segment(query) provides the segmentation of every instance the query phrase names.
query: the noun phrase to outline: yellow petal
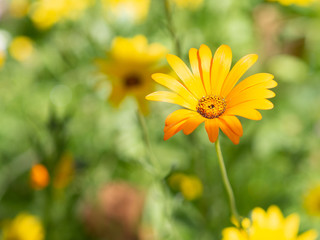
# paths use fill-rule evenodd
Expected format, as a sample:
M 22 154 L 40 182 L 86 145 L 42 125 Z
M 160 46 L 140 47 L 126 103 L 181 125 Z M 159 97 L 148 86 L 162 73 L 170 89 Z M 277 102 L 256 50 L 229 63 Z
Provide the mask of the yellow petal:
M 194 105 L 192 105 L 176 93 L 164 91 L 157 91 L 146 96 L 146 99 L 149 100 L 154 101 L 158 101 L 172 103 L 177 104 L 179 105 L 195 111 L 196 111 L 196 106 Z
M 193 93 L 194 94 L 196 98 L 200 99 L 202 96 L 197 88 L 196 80 L 191 72 L 184 62 L 178 57 L 174 55 L 168 54 L 167 56 L 167 60 L 169 64 L 179 77 L 185 85 L 189 91 Z
M 316 240 L 316 239 L 318 235 L 317 231 L 313 230 L 310 230 L 304 233 L 299 236 L 298 236 L 297 240 Z
M 281 211 L 278 206 L 272 205 L 274 206 L 270 206 L 267 211 L 268 221 L 268 226 L 271 228 L 276 228 L 282 225 L 284 221 L 284 219 Z
M 231 70 L 228 75 L 226 79 L 223 84 L 222 88 L 221 95 L 222 96 L 226 97 L 232 89 L 234 86 L 246 71 L 257 61 L 258 57 L 256 54 L 249 54 L 240 59 Z
M 168 126 L 178 122 L 182 120 L 182 119 L 186 119 L 188 117 L 193 116 L 195 112 L 187 109 L 181 109 L 177 110 L 168 115 L 165 121 L 165 126 Z
M 221 90 L 223 83 L 225 80 L 230 70 L 232 59 L 232 52 L 230 47 L 226 45 L 221 45 L 216 51 L 213 58 L 213 61 L 211 69 L 211 81 L 212 91 L 213 95 L 220 95 Z
M 298 234 L 299 226 L 299 216 L 296 214 L 291 214 L 285 219 L 284 226 L 284 233 L 287 239 L 292 239 L 296 238 L 297 234 Z
M 262 118 L 261 114 L 256 110 L 251 108 L 247 108 L 241 107 L 239 105 L 231 108 L 227 108 L 224 114 L 225 115 L 235 115 L 243 117 L 248 119 L 255 120 L 261 120 Z
M 257 227 L 255 226 L 265 227 L 267 222 L 267 215 L 265 211 L 261 208 L 258 207 L 256 208 L 252 211 L 252 222 L 253 226 Z
M 233 116 L 224 116 L 224 115 L 219 118 L 223 119 L 226 122 L 230 129 L 234 132 L 239 136 L 242 136 L 243 134 L 243 129 L 241 123 L 237 117 Z
M 177 93 L 192 105 L 197 105 L 198 101 L 179 81 L 172 77 L 168 75 L 160 73 L 155 73 L 157 74 L 153 74 L 152 77 L 155 81 L 164 86 Z
M 227 122 L 220 118 L 218 120 L 219 126 L 226 136 L 228 136 L 228 137 L 234 144 L 238 144 L 240 139 L 240 136 L 235 133 L 227 123 Z
M 207 93 L 207 94 L 211 94 L 211 75 L 210 77 L 211 69 L 212 57 L 212 53 L 208 46 L 207 46 L 203 44 L 200 47 L 199 51 L 199 55 L 202 73 L 202 77 L 205 89 Z
M 256 100 L 252 100 L 245 102 L 240 103 L 234 106 L 235 107 L 245 108 L 262 109 L 264 110 L 271 109 L 274 107 L 273 103 L 266 99 L 254 99 Z
M 199 61 L 198 50 L 194 48 L 191 48 L 189 51 L 189 59 L 192 71 L 196 81 L 195 84 L 197 87 L 197 91 L 200 97 L 198 98 L 200 98 L 203 96 L 207 95 L 205 90 L 200 72 L 201 68 L 199 65 Z
M 278 85 L 276 81 L 272 80 L 274 78 L 273 75 L 266 73 L 259 73 L 248 77 L 235 86 L 231 91 L 226 98 L 226 100 L 232 99 L 232 97 L 249 88 L 257 86 L 262 86 L 266 88 L 272 88 Z
M 251 101 L 257 99 L 271 98 L 275 96 L 275 93 L 270 90 L 264 89 L 266 88 L 259 89 L 253 88 L 251 88 L 244 91 L 243 91 L 238 95 L 234 97 L 228 102 L 227 101 L 227 106 L 231 108 L 232 107 L 244 102 Z
M 207 119 L 205 122 L 205 128 L 209 138 L 210 142 L 214 143 L 217 139 L 219 132 L 219 126 L 217 120 L 217 118 L 213 118 L 215 119 Z

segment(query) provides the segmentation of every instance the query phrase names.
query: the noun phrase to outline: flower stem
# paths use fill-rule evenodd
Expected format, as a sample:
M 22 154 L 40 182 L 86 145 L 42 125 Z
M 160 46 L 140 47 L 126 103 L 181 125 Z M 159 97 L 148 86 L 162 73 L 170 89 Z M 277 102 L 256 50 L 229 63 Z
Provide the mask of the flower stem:
M 218 158 L 219 165 L 222 176 L 223 182 L 228 195 L 230 208 L 232 215 L 235 217 L 239 227 L 241 226 L 241 223 L 239 215 L 237 210 L 236 205 L 234 194 L 229 180 L 228 177 L 224 162 L 222 153 L 220 145 L 219 137 L 218 137 L 215 143 L 215 146 Z
M 165 12 L 167 20 L 167 26 L 170 33 L 174 42 L 174 44 L 176 49 L 176 53 L 181 59 L 181 47 L 180 42 L 176 34 L 176 33 L 173 22 L 172 18 L 172 14 L 170 2 L 169 0 L 164 0 L 164 4 Z

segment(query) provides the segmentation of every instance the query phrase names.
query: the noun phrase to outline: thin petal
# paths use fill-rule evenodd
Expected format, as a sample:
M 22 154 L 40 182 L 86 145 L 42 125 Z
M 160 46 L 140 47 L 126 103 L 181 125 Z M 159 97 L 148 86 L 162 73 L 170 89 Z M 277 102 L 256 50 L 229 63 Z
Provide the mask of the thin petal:
M 227 96 L 234 86 L 246 71 L 257 61 L 258 57 L 256 54 L 249 54 L 240 59 L 231 70 L 228 75 L 226 79 L 223 84 L 221 94 L 223 97 Z
M 214 143 L 217 139 L 219 132 L 219 126 L 217 120 L 217 118 L 213 118 L 215 119 L 209 119 L 205 121 L 205 128 L 209 138 L 210 142 Z
M 274 107 L 273 103 L 266 99 L 256 99 L 254 100 L 245 102 L 235 105 L 234 107 L 248 108 L 259 109 L 265 110 L 272 109 Z
M 165 126 L 168 126 L 176 123 L 182 120 L 187 118 L 188 117 L 193 116 L 195 112 L 187 109 L 180 109 L 178 110 L 177 110 L 168 115 L 165 121 Z
M 181 130 L 182 130 L 183 125 L 186 121 L 187 120 L 182 120 L 182 121 L 176 124 L 171 127 L 166 129 L 164 132 L 164 140 L 167 140 L 177 133 Z
M 266 88 L 250 88 L 242 92 L 233 98 L 228 102 L 227 101 L 227 106 L 231 108 L 232 107 L 244 102 L 251 101 L 257 99 L 271 98 L 275 96 L 275 94 L 273 91 L 265 89 Z
M 200 124 L 206 120 L 206 119 L 201 116 L 202 115 L 197 114 L 196 116 L 190 118 L 185 122 L 183 126 L 183 130 L 184 134 L 188 135 L 192 133 Z
M 202 77 L 205 89 L 207 93 L 207 94 L 211 94 L 211 79 L 210 81 L 211 75 L 211 71 L 212 57 L 212 53 L 208 46 L 207 46 L 203 44 L 200 47 L 199 51 L 199 55 L 202 72 Z
M 196 80 L 190 70 L 184 62 L 178 57 L 174 55 L 168 54 L 167 56 L 167 60 L 169 64 L 179 77 L 188 89 L 194 94 L 196 98 L 200 99 L 202 96 L 201 92 L 197 88 Z
M 146 96 L 146 99 L 149 100 L 154 101 L 158 101 L 172 103 L 177 104 L 179 105 L 195 111 L 196 109 L 196 105 L 192 105 L 176 93 L 164 91 L 157 91 Z
M 266 88 L 273 88 L 278 85 L 276 84 L 278 83 L 273 80 L 271 80 L 275 77 L 273 75 L 266 73 L 259 73 L 248 77 L 235 86 L 231 91 L 226 98 L 226 100 L 228 100 L 240 93 L 240 92 L 252 87 L 258 86 L 260 87 L 262 86 Z
M 219 126 L 224 133 L 234 144 L 238 144 L 240 140 L 240 136 L 235 133 L 236 132 L 232 131 L 232 129 L 227 123 L 227 122 L 220 118 L 218 120 Z
M 213 95 L 220 95 L 221 90 L 223 83 L 225 80 L 230 70 L 231 65 L 232 61 L 232 52 L 230 47 L 226 45 L 221 45 L 216 51 L 213 58 L 213 61 L 211 69 L 211 81 L 212 91 Z
M 197 105 L 198 101 L 185 87 L 184 85 L 183 85 L 177 80 L 173 77 L 166 74 L 160 73 L 155 73 L 157 74 L 153 74 L 152 77 L 155 81 L 173 91 L 180 95 L 182 97 L 191 104 L 193 105 Z
M 262 118 L 261 114 L 256 110 L 251 108 L 247 108 L 237 106 L 230 108 L 226 109 L 225 113 L 223 114 L 226 115 L 230 116 L 235 115 L 240 116 L 248 119 L 255 120 L 261 120 Z
M 220 118 L 224 120 L 232 130 L 234 132 L 239 136 L 242 136 L 243 134 L 243 130 L 242 125 L 238 118 L 234 116 L 221 116 Z
M 193 48 L 192 47 L 189 51 L 189 59 L 192 70 L 194 76 L 196 81 L 195 84 L 197 86 L 197 90 L 199 94 L 201 97 L 206 95 L 206 91 L 205 91 L 203 83 L 200 72 L 201 67 L 199 66 L 198 51 L 197 49 Z

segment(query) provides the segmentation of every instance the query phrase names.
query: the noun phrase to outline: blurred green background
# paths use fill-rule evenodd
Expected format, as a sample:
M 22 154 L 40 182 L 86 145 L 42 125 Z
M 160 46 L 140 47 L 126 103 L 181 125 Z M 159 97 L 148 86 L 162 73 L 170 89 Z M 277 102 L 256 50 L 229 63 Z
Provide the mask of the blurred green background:
M 170 53 L 178 53 L 170 29 L 180 42 L 182 60 L 188 61 L 188 50 L 192 47 L 198 48 L 204 43 L 214 50 L 223 43 L 229 45 L 233 51 L 233 63 L 248 53 L 256 53 L 260 56 L 257 64 L 247 73 L 268 72 L 273 74 L 279 85 L 275 88 L 274 109 L 262 112 L 263 119 L 259 122 L 240 119 L 245 130 L 239 145 L 235 145 L 223 135 L 221 142 L 227 168 L 234 191 L 239 211 L 242 216 L 248 216 L 253 208 L 258 206 L 265 209 L 274 204 L 281 208 L 285 216 L 295 211 L 301 216 L 300 232 L 313 228 L 320 232 L 320 193 L 312 197 L 318 201 L 318 208 L 308 205 L 306 199 L 308 192 L 320 183 L 320 43 L 320 6 L 316 3 L 310 6 L 285 5 L 257 0 L 205 0 L 197 6 L 195 1 L 186 7 L 171 2 L 171 23 L 167 20 L 163 0 L 152 0 L 144 16 L 133 8 L 125 9 L 122 5 L 120 13 L 112 9 L 113 5 L 107 1 L 67 1 L 67 7 L 60 14 L 50 11 L 50 6 L 41 10 L 44 15 L 36 19 L 35 13 L 41 1 L 0 0 L 0 223 L 3 239 L 11 239 L 4 236 L 9 222 L 21 213 L 36 215 L 45 230 L 45 239 L 202 239 L 221 239 L 221 230 L 231 225 L 228 201 L 221 179 L 214 147 L 208 140 L 204 127 L 199 127 L 190 137 L 179 133 L 168 141 L 163 141 L 163 129 L 166 116 L 180 107 L 164 103 L 149 103 L 150 113 L 141 119 L 135 98 L 128 96 L 115 108 L 108 100 L 113 87 L 108 77 L 101 73 L 94 60 L 101 58 L 107 59 L 114 37 L 132 38 L 137 35 L 144 35 L 150 43 L 159 43 L 166 47 Z M 120 213 L 129 236 L 122 238 L 113 233 L 117 228 L 111 224 L 104 225 L 101 215 L 104 210 L 104 202 L 115 200 L 124 194 L 130 214 L 118 206 L 105 211 Z M 40 163 L 48 170 L 49 180 L 42 186 L 36 186 L 32 182 L 32 166 Z M 153 153 L 148 149 L 141 120 L 145 122 Z M 152 155 L 156 160 L 157 175 L 149 161 Z M 18 36 L 24 36 L 28 40 L 13 44 Z M 177 186 L 181 179 L 188 180 L 186 187 Z M 139 9 L 142 9 L 143 1 L 136 1 Z M 139 231 L 131 236 L 131 226 Z M 39 177 L 47 179 L 45 170 Z M 30 220 L 28 227 L 38 225 Z M 43 238 L 13 238 L 39 240 Z M 164 57 L 160 64 L 167 66 Z

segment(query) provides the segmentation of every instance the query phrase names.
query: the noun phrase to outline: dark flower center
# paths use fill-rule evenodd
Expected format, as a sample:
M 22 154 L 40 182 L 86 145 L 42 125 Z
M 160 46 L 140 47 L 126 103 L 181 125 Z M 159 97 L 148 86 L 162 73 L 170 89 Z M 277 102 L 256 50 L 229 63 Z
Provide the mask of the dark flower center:
M 130 88 L 138 86 L 142 84 L 142 80 L 140 76 L 136 74 L 131 74 L 129 75 L 124 78 L 124 82 L 126 87 Z
M 223 114 L 225 112 L 226 108 L 226 104 L 225 99 L 219 96 L 210 96 L 212 95 L 203 97 L 200 99 L 196 108 L 198 113 L 202 115 L 204 117 L 210 119 L 216 118 Z

